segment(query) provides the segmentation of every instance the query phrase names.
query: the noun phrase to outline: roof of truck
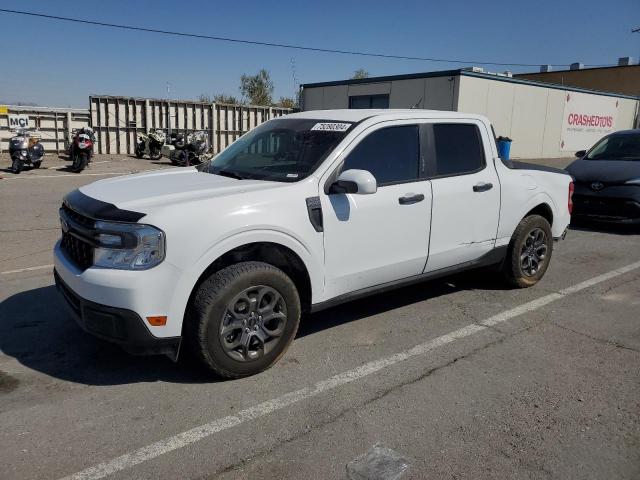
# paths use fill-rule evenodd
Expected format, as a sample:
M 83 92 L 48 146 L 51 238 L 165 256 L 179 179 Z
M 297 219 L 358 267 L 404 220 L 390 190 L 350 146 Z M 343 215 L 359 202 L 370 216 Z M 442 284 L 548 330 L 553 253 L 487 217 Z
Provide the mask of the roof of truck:
M 472 118 L 487 121 L 485 117 L 481 115 L 459 112 L 433 110 L 419 109 L 337 109 L 333 110 L 314 110 L 295 113 L 286 116 L 288 118 L 305 118 L 317 120 L 342 121 L 347 122 L 359 122 L 366 119 L 374 117 L 383 117 L 387 119 L 437 118 L 445 118 L 449 119 L 460 118 L 468 119 Z

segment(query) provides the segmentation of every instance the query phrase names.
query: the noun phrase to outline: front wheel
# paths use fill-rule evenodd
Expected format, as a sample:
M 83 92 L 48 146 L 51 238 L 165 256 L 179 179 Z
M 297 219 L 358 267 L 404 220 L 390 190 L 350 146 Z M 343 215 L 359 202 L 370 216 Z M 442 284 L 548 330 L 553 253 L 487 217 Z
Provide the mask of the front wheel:
M 20 158 L 16 157 L 15 156 L 12 160 L 12 164 L 11 171 L 15 174 L 19 174 L 22 170 L 24 166 L 23 162 Z
M 201 284 L 185 317 L 185 337 L 195 355 L 209 368 L 222 377 L 237 378 L 252 375 L 267 369 L 277 362 L 291 343 L 298 329 L 301 311 L 299 295 L 291 279 L 281 270 L 269 264 L 261 262 L 242 262 L 225 268 L 213 274 Z
M 142 159 L 144 155 L 144 146 L 142 143 L 138 143 L 136 146 L 135 150 L 135 154 L 138 159 Z
M 161 158 L 162 157 L 161 148 L 151 147 L 149 157 L 153 160 L 157 160 Z
M 503 273 L 508 282 L 517 287 L 524 288 L 535 285 L 544 275 L 549 265 L 553 248 L 553 239 L 550 225 L 546 219 L 538 215 L 532 215 L 523 219 L 517 227 L 512 237 L 504 264 Z
M 75 155 L 71 169 L 75 173 L 79 173 L 85 169 L 89 161 L 89 156 L 84 153 L 80 153 Z

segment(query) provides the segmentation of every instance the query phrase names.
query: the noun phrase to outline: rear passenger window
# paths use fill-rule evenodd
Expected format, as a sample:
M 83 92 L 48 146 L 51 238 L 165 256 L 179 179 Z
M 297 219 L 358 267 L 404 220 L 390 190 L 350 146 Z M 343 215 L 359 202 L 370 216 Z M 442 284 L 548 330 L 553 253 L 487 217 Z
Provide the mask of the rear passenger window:
M 449 176 L 475 172 L 482 169 L 485 165 L 484 153 L 479 129 L 476 125 L 468 124 L 433 124 L 435 159 L 435 176 Z
M 378 130 L 370 134 L 361 141 L 347 157 L 342 170 L 355 169 L 367 170 L 373 174 L 379 186 L 392 183 L 415 181 L 419 178 L 419 144 L 418 127 L 414 125 L 406 126 L 391 127 Z

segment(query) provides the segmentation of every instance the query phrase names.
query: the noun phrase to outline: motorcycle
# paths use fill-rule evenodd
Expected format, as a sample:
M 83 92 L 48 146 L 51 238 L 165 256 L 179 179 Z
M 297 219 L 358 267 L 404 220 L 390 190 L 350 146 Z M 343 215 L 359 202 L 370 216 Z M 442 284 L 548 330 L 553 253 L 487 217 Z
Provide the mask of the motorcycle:
M 214 155 L 209 153 L 210 148 L 208 132 L 204 131 L 196 131 L 185 135 L 181 133 L 172 133 L 170 137 L 169 144 L 162 146 L 162 155 L 170 160 L 173 165 L 180 166 L 187 166 L 200 164 Z
M 38 132 L 32 132 L 22 129 L 16 130 L 16 135 L 10 139 L 9 146 L 9 151 L 12 162 L 11 172 L 19 174 L 26 165 L 35 168 L 40 168 L 44 155 L 44 148 L 40 142 L 40 136 Z
M 73 136 L 69 149 L 69 159 L 73 162 L 70 168 L 74 173 L 78 173 L 85 169 L 93 156 L 93 147 L 96 140 L 94 132 L 90 127 L 82 127 L 81 129 L 73 130 L 72 134 Z
M 138 140 L 135 147 L 135 153 L 137 158 L 142 158 L 145 154 L 154 160 L 160 159 L 162 155 L 161 150 L 165 142 L 165 134 L 160 129 L 155 131 L 152 131 L 147 134 L 143 133 L 138 133 Z

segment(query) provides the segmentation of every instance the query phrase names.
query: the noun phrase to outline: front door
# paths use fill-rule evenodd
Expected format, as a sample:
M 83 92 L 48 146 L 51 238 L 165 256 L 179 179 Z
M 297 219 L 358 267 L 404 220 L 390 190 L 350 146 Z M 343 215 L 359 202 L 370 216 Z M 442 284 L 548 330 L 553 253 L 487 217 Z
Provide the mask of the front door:
M 375 194 L 320 194 L 324 221 L 325 272 L 325 297 L 329 298 L 420 274 L 424 268 L 428 253 L 432 193 L 430 182 L 421 176 L 419 126 L 410 124 L 390 127 L 376 126 L 363 133 L 363 137 L 345 151 L 341 171 L 352 169 L 369 170 L 377 180 L 378 188 Z

